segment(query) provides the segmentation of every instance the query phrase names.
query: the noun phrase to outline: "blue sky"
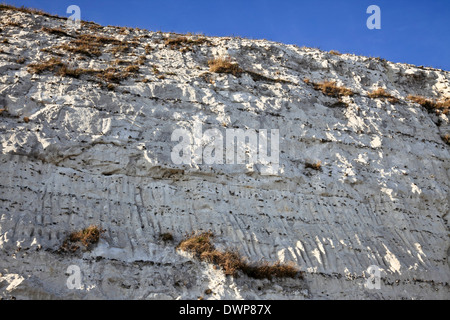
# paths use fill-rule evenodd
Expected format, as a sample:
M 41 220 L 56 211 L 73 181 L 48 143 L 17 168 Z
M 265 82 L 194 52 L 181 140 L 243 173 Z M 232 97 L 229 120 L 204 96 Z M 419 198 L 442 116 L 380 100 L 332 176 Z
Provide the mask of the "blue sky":
M 318 47 L 323 50 L 336 50 L 342 52 L 384 58 L 388 60 L 435 67 L 450 70 L 450 0 L 390 0 L 317 0 L 226 0 L 132 0 L 124 1 L 112 0 L 106 1 L 94 0 L 4 0 L 9 4 L 38 8 L 51 13 L 67 17 L 66 8 L 73 3 L 81 8 L 81 19 L 96 22 L 102 25 L 114 25 L 145 28 L 153 31 L 162 30 L 182 33 L 191 32 L 214 36 L 228 36 L 233 35 L 258 39 L 265 39 L 302 46 Z M 366 22 L 370 15 L 365 12 L 371 4 L 381 7 L 381 30 L 369 30 L 366 26 Z

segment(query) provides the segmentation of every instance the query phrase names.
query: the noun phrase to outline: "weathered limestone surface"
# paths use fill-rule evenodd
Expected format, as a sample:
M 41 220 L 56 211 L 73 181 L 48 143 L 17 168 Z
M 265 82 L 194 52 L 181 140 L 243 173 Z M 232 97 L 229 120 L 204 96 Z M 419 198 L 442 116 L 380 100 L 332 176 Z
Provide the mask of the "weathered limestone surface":
M 28 72 L 27 65 L 55 56 L 39 50 L 70 42 L 72 37 L 42 32 L 42 26 L 65 29 L 65 20 L 12 11 L 0 11 L 1 37 L 9 40 L 0 46 L 0 109 L 6 109 L 0 116 L 0 297 L 23 299 L 196 299 L 201 296 L 211 299 L 449 299 L 449 148 L 440 137 L 450 132 L 448 115 L 435 115 L 406 99 L 411 93 L 437 99 L 450 96 L 450 72 L 346 54 L 338 56 L 323 51 L 260 40 L 214 38 L 185 52 L 165 46 L 164 39 L 174 35 L 131 29 L 121 32 L 116 27 L 96 27 L 85 23 L 78 32 L 139 42 L 127 52 L 114 55 L 106 44 L 102 55 L 91 59 L 75 53 L 63 52 L 62 60 L 73 68 L 106 69 L 116 58 L 132 61 L 145 54 L 145 60 L 138 73 L 108 91 L 94 75 L 82 75 L 77 79 L 46 72 L 38 75 Z M 171 159 L 171 133 L 178 128 L 192 129 L 200 121 L 205 129 L 216 128 L 225 133 L 226 128 L 280 129 L 280 169 L 278 175 L 262 175 L 257 165 L 175 165 Z M 188 232 L 212 230 L 217 248 L 235 248 L 250 261 L 293 262 L 305 273 L 304 279 L 255 280 L 242 276 L 235 279 L 174 249 Z M 70 232 L 94 224 L 107 230 L 94 250 L 70 255 L 55 252 Z M 349 107 L 331 107 L 338 99 L 326 96 L 303 81 L 306 77 L 313 82 L 333 80 L 357 93 L 343 99 Z M 240 76 L 208 73 L 208 59 L 228 55 L 244 69 L 265 76 L 258 79 L 245 72 Z M 82 289 L 76 290 L 67 288 L 67 267 L 77 264 L 82 272 Z M 368 290 L 365 286 L 371 264 L 381 268 L 381 289 Z M 396 103 L 368 97 L 368 93 L 381 86 L 400 100 Z M 322 171 L 304 168 L 307 161 L 322 161 Z M 174 242 L 164 242 L 158 237 L 167 231 L 175 237 Z M 203 294 L 209 287 L 213 294 Z M 153 49 L 145 53 L 146 44 Z M 15 59 L 26 58 L 22 64 Z

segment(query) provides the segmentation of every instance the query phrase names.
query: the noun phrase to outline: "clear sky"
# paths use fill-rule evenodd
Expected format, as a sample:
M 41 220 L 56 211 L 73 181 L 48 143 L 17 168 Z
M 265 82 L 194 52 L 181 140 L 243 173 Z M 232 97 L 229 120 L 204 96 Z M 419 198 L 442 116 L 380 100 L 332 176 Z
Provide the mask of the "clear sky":
M 258 39 L 266 39 L 301 46 L 317 47 L 323 50 L 335 50 L 345 53 L 350 53 L 383 58 L 392 61 L 428 66 L 450 70 L 450 0 L 294 0 L 129 0 L 125 1 L 111 0 L 3 0 L 9 4 L 38 8 L 51 13 L 67 16 L 66 10 L 69 5 L 78 5 L 81 9 L 81 19 L 96 22 L 102 25 L 114 25 L 145 28 L 154 31 L 163 31 L 203 33 L 210 36 L 229 36 L 233 35 Z M 370 15 L 365 12 L 370 5 L 378 5 L 381 10 L 381 30 L 369 30 L 365 24 Z

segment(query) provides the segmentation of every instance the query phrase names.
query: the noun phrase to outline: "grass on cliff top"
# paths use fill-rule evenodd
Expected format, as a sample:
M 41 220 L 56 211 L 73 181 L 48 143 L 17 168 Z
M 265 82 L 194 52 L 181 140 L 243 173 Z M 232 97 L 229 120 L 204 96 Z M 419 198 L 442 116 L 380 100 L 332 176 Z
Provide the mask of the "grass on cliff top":
M 332 51 L 329 51 L 329 54 L 338 56 L 343 55 L 338 51 L 334 50 L 330 50 Z
M 186 36 L 179 36 L 175 37 L 170 37 L 165 40 L 165 46 L 167 46 L 171 49 L 178 49 L 182 52 L 192 51 L 196 45 L 198 45 L 207 44 L 211 42 L 204 37 L 189 38 Z
M 261 279 L 271 279 L 275 277 L 280 278 L 294 278 L 297 276 L 301 276 L 301 274 L 293 264 L 283 264 L 279 262 L 272 264 L 267 262 L 255 263 L 249 263 L 243 259 L 237 251 L 230 250 L 220 251 L 215 248 L 212 242 L 213 235 L 210 231 L 198 234 L 192 234 L 180 243 L 176 248 L 190 253 L 199 260 L 214 264 L 216 266 L 220 267 L 226 275 L 237 276 L 239 271 L 252 278 Z
M 0 4 L 0 11 L 9 10 L 10 10 L 27 13 L 36 14 L 48 17 L 59 18 L 64 18 L 57 15 L 50 14 L 42 10 L 38 9 L 23 7 L 25 6 L 17 7 L 12 5 L 6 4 L 2 3 L 4 4 Z
M 85 55 L 91 57 L 95 56 L 98 57 L 102 55 L 102 50 L 106 45 L 110 45 L 114 46 L 109 51 L 115 54 L 129 51 L 130 47 L 136 45 L 135 43 L 124 41 L 119 40 L 111 37 L 91 35 L 89 34 L 83 34 L 78 36 L 67 44 L 63 44 L 53 48 L 62 49 L 68 52 Z M 51 34 L 64 35 L 75 38 L 65 33 L 62 29 L 55 29 L 45 28 L 47 33 Z

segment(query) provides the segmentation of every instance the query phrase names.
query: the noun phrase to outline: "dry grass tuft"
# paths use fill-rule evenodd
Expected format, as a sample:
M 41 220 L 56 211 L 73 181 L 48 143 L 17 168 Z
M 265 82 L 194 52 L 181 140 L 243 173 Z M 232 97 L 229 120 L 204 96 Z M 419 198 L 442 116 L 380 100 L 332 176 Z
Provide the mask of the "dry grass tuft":
M 96 32 L 103 29 L 104 27 L 94 22 L 90 21 L 81 21 L 81 25 L 83 28 L 86 27 L 91 30 L 95 32 Z
M 131 65 L 127 66 L 124 70 L 126 73 L 138 73 L 139 71 L 139 66 L 137 65 Z
M 389 95 L 383 88 L 378 88 L 369 93 L 368 96 L 371 98 L 381 98 L 390 97 L 390 93 Z
M 283 278 L 295 278 L 299 273 L 299 272 L 293 263 L 284 264 L 277 262 L 274 264 L 269 264 L 268 262 L 264 262 L 257 265 L 247 265 L 249 264 L 244 265 L 242 271 L 248 276 L 252 278 L 258 279 L 262 279 Z
M 214 247 L 211 242 L 211 238 L 213 238 L 213 234 L 210 232 L 205 232 L 200 234 L 193 234 L 189 237 L 184 240 L 178 245 L 177 249 L 188 252 L 192 253 L 195 257 L 200 258 L 204 252 L 210 252 L 214 250 Z
M 189 37 L 189 38 L 185 36 L 179 36 L 175 37 L 170 37 L 165 40 L 165 45 L 169 47 L 171 48 L 169 49 L 178 49 L 183 53 L 188 51 L 192 51 L 196 45 L 201 45 L 205 43 L 209 43 L 209 41 L 204 37 Z
M 386 90 L 382 88 L 378 88 L 369 93 L 368 96 L 373 99 L 377 99 L 375 98 L 382 99 L 386 99 L 390 102 L 393 103 L 397 103 L 400 101 L 389 93 L 385 91 Z
M 90 57 L 95 56 L 100 56 L 102 53 L 101 49 L 108 45 L 114 46 L 110 50 L 113 54 L 128 52 L 130 47 L 134 44 L 126 42 L 110 37 L 93 35 L 89 34 L 80 35 L 74 40 L 70 42 L 70 45 L 62 45 L 56 48 L 64 49 L 70 52 L 83 54 Z
M 152 72 L 156 75 L 160 74 L 160 72 L 156 65 L 153 65 L 152 68 Z
M 144 65 L 146 60 L 146 56 L 144 55 L 142 55 L 138 58 L 137 63 L 139 65 Z
M 429 112 L 432 113 L 441 114 L 441 113 L 446 115 L 449 113 L 450 103 L 450 97 L 447 97 L 441 100 L 428 99 L 428 98 L 421 96 L 414 95 L 410 95 L 406 98 L 413 102 L 417 103 L 423 107 Z
M 330 107 L 335 108 L 348 107 L 349 105 L 348 103 L 343 101 L 341 97 L 348 96 L 353 96 L 354 92 L 348 88 L 342 87 L 337 86 L 336 81 L 327 81 L 316 83 L 312 82 L 310 79 L 304 78 L 303 82 L 308 85 L 312 85 L 314 89 L 320 91 L 324 94 L 331 97 L 338 98 L 337 102 L 331 104 Z
M 40 74 L 47 71 L 52 72 L 59 76 L 64 76 L 77 78 L 81 75 L 86 74 L 94 74 L 98 72 L 98 71 L 91 69 L 83 69 L 79 68 L 75 69 L 71 68 L 61 61 L 61 59 L 52 57 L 48 60 L 43 62 L 35 63 L 28 65 L 28 72 L 36 74 Z
M 444 142 L 448 145 L 450 145 L 450 134 L 445 134 L 445 135 L 441 137 Z
M 125 44 L 119 44 L 121 45 L 114 46 L 110 51 L 111 53 L 116 54 L 125 53 L 129 51 L 129 46 Z
M 197 259 L 217 265 L 221 267 L 226 275 L 237 276 L 237 271 L 241 269 L 242 260 L 236 252 L 229 251 L 223 252 L 216 250 L 211 240 L 214 235 L 210 232 L 206 232 L 196 235 L 194 234 L 180 243 L 177 248 L 183 251 L 192 253 Z
M 5 24 L 7 26 L 15 27 L 19 27 L 22 25 L 19 23 L 10 21 Z
M 203 72 L 205 73 L 200 74 L 200 76 L 198 76 L 206 82 L 211 84 L 215 84 L 214 78 L 212 74 L 208 72 Z
M 78 78 L 82 75 L 95 75 L 99 79 L 104 81 L 108 84 L 115 83 L 119 83 L 129 77 L 139 72 L 139 65 L 129 65 L 122 69 L 118 67 L 110 67 L 103 70 L 76 68 L 74 69 L 63 63 L 61 59 L 52 57 L 49 60 L 28 65 L 28 72 L 36 74 L 40 74 L 47 71 L 51 72 L 58 76 Z M 116 59 L 115 64 L 123 64 L 121 59 L 118 63 Z M 130 63 L 125 61 L 124 65 Z M 111 85 L 108 89 L 112 88 Z
M 271 279 L 274 277 L 289 277 L 293 278 L 301 274 L 299 272 L 293 264 L 282 264 L 279 262 L 272 264 L 265 262 L 254 264 L 247 263 L 240 255 L 237 251 L 228 250 L 224 251 L 217 250 L 212 243 L 213 234 L 210 232 L 206 232 L 199 234 L 193 234 L 181 242 L 176 248 L 191 253 L 198 259 L 216 265 L 222 268 L 223 272 L 228 275 L 237 277 L 239 271 L 240 271 L 250 277 L 260 279 Z
M 17 11 L 26 13 L 42 15 L 48 17 L 52 17 L 61 18 L 61 17 L 57 15 L 53 15 L 45 12 L 39 9 L 29 8 L 23 6 L 19 7 L 16 7 L 12 5 L 4 4 L 0 4 L 0 11 L 9 10 Z
M 75 242 L 80 241 L 83 245 L 87 247 L 98 242 L 100 238 L 100 235 L 106 230 L 103 230 L 97 226 L 92 225 L 87 228 L 80 231 L 74 232 L 73 232 L 69 235 L 69 239 L 71 242 Z
M 173 241 L 174 239 L 173 235 L 170 233 L 163 233 L 160 235 L 160 239 L 165 242 Z
M 170 38 L 166 39 L 165 44 L 167 46 L 179 46 L 185 43 L 187 43 L 188 39 L 187 37 L 183 36 L 179 36 L 175 38 Z
M 57 49 L 62 49 L 64 50 L 72 53 L 85 55 L 89 57 L 96 56 L 101 56 L 101 52 L 98 46 L 92 44 L 86 43 L 77 43 L 76 46 L 71 46 L 67 44 L 61 45 L 54 48 Z
M 90 250 L 94 244 L 98 243 L 102 233 L 106 231 L 95 225 L 92 225 L 82 230 L 70 233 L 68 237 L 64 241 L 59 250 L 61 252 L 73 252 L 77 251 L 82 244 L 86 250 Z
M 107 44 L 120 45 L 124 43 L 122 41 L 111 37 L 99 36 L 88 34 L 83 34 L 79 36 L 78 35 L 78 40 L 92 43 L 103 44 Z
M 129 61 L 120 59 L 116 59 L 110 63 L 113 65 L 129 65 L 132 63 Z
M 118 33 L 122 35 L 125 35 L 130 33 L 127 28 L 128 27 L 119 27 L 119 29 Z
M 337 86 L 336 82 L 334 81 L 323 81 L 325 82 L 317 83 L 313 83 L 314 89 L 321 91 L 324 94 L 333 97 L 339 98 L 345 96 L 350 96 L 354 95 L 354 92 L 348 88 L 342 87 Z
M 333 55 L 337 55 L 338 56 L 342 55 L 339 51 L 333 50 L 332 50 L 328 52 L 330 53 L 329 54 Z
M 231 62 L 231 58 L 228 57 L 224 58 L 220 57 L 215 59 L 209 60 L 208 64 L 210 68 L 210 72 L 219 73 L 223 73 L 232 74 L 235 76 L 240 76 L 243 71 L 238 65 L 237 63 L 233 63 Z
M 245 72 L 252 77 L 253 81 L 265 81 L 269 82 L 278 83 L 293 84 L 291 81 L 282 79 L 280 78 L 270 78 L 262 74 L 249 70 L 241 70 L 241 72 Z
M 213 293 L 213 291 L 212 290 L 208 288 L 209 289 L 207 289 L 203 292 L 207 295 L 209 295 Z
M 80 54 L 90 57 L 98 57 L 102 55 L 102 48 L 109 44 L 117 47 L 113 48 L 121 47 L 118 51 L 123 51 L 122 47 L 125 44 L 121 41 L 110 37 L 91 35 L 92 34 L 83 34 L 78 36 L 75 40 L 70 41 L 70 43 L 54 47 L 56 49 L 62 49 L 69 52 L 73 53 Z
M 149 45 L 148 44 L 144 47 L 145 50 L 145 52 L 148 56 L 153 50 L 153 48 Z
M 26 60 L 26 58 L 22 57 L 20 57 L 16 59 L 15 62 L 19 64 L 23 64 Z
M 95 74 L 99 71 L 91 69 L 76 68 L 74 69 L 67 66 L 68 65 L 63 65 L 55 74 L 64 77 L 70 77 L 77 78 L 82 75 L 88 75 Z
M 127 75 L 123 73 L 118 69 L 113 67 L 110 67 L 98 73 L 97 76 L 99 79 L 103 80 L 108 83 L 119 83 L 123 80 L 126 79 Z
M 319 171 L 321 170 L 322 165 L 321 161 L 316 161 L 318 162 L 306 162 L 305 164 L 305 168 L 309 168 L 314 170 Z
M 29 72 L 36 74 L 40 74 L 46 71 L 52 71 L 52 72 L 56 71 L 63 66 L 64 66 L 64 64 L 61 60 L 61 59 L 52 57 L 48 60 L 43 62 L 28 64 Z
M 65 55 L 61 53 L 54 50 L 54 49 L 58 49 L 53 47 L 52 47 L 50 48 L 44 48 L 40 49 L 40 52 L 43 52 L 54 55 L 61 56 L 61 57 Z
M 115 83 L 117 84 L 131 76 L 137 74 L 139 71 L 139 66 L 134 64 L 126 66 L 125 68 L 114 67 L 110 67 L 104 70 L 97 73 L 97 77 L 108 83 Z M 127 64 L 132 63 L 123 60 L 119 60 L 118 64 Z
M 70 35 L 66 32 L 60 28 L 53 28 L 43 27 L 42 30 L 43 31 L 48 33 L 51 34 L 59 36 L 62 36 L 73 37 Z

